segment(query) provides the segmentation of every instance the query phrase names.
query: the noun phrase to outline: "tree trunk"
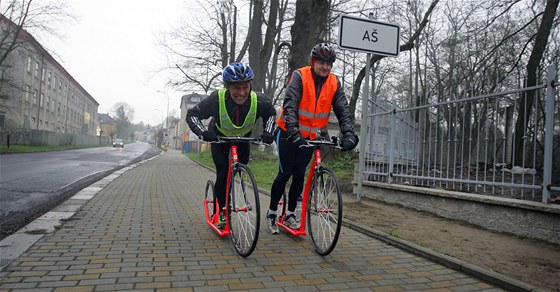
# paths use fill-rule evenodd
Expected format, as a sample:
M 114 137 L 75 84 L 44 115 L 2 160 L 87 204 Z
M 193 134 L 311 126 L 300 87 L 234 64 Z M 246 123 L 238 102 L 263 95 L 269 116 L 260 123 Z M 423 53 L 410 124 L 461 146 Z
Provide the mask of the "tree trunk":
M 271 57 L 274 47 L 275 34 L 279 31 L 277 25 L 278 19 L 279 0 L 271 0 L 268 9 L 269 14 L 266 23 L 266 30 L 263 44 L 263 40 L 261 28 L 265 15 L 263 14 L 264 8 L 264 0 L 257 0 L 252 2 L 253 4 L 253 10 L 250 28 L 249 43 L 249 63 L 253 69 L 255 74 L 255 77 L 252 83 L 252 89 L 255 91 L 262 92 L 266 86 L 265 82 Z
M 249 54 L 249 63 L 253 69 L 255 73 L 255 77 L 252 83 L 252 89 L 255 91 L 261 91 L 264 86 L 264 72 L 260 69 L 265 67 L 261 63 L 260 55 L 262 43 L 262 34 L 261 29 L 263 17 L 263 0 L 252 0 L 253 10 L 252 17 L 250 27 L 250 32 L 249 39 L 250 39 L 248 52 Z
M 535 86 L 537 82 L 537 70 L 545 50 L 556 13 L 559 2 L 559 0 L 548 0 L 544 11 L 542 21 L 538 29 L 534 45 L 526 67 L 527 78 L 526 80 L 525 87 Z M 515 132 L 514 148 L 512 160 L 512 165 L 523 166 L 523 140 L 530 117 L 533 111 L 534 97 L 535 91 L 527 91 L 525 95 L 521 99 L 519 105 L 518 118 L 515 127 Z
M 327 23 L 330 6 L 328 0 L 297 0 L 296 5 L 296 10 L 294 24 L 291 29 L 292 43 L 288 59 L 289 70 L 289 74 L 295 70 L 310 63 L 309 53 L 314 45 L 319 42 L 324 41 L 327 34 Z

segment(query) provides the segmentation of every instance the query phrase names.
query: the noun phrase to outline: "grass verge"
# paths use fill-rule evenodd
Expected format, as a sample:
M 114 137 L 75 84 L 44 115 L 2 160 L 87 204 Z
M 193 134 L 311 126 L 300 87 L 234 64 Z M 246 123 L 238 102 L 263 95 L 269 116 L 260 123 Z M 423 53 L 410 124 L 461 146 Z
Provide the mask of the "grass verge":
M 248 165 L 256 179 L 259 187 L 266 189 L 270 189 L 278 171 L 278 160 L 276 155 L 254 149 L 252 149 L 251 154 L 250 161 Z M 334 171 L 341 185 L 351 184 L 353 177 L 354 162 L 358 159 L 351 153 L 346 153 L 332 150 L 334 151 L 327 152 L 323 159 L 323 165 Z M 187 157 L 204 165 L 212 169 L 216 169 L 212 160 L 211 151 L 207 150 L 200 153 L 186 153 Z
M 101 144 L 103 145 L 95 144 L 91 145 L 75 145 L 53 146 L 35 146 L 15 145 L 11 145 L 9 148 L 5 146 L 0 146 L 0 153 L 22 153 L 37 152 L 48 151 L 59 150 L 78 149 L 83 148 L 104 147 L 108 147 L 112 144 Z

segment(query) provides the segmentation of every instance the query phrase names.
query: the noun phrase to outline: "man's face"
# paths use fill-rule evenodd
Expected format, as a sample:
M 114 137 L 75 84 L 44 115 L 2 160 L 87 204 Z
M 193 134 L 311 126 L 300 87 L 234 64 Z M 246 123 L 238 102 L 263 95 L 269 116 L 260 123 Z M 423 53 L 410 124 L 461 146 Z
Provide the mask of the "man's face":
M 321 77 L 327 77 L 328 75 L 331 71 L 332 67 L 332 63 L 320 60 L 316 60 L 313 65 L 313 69 L 315 73 L 316 74 Z
M 246 82 L 233 83 L 229 85 L 227 89 L 228 89 L 233 100 L 236 104 L 243 104 L 248 98 L 250 93 L 251 87 L 250 81 L 246 81 Z

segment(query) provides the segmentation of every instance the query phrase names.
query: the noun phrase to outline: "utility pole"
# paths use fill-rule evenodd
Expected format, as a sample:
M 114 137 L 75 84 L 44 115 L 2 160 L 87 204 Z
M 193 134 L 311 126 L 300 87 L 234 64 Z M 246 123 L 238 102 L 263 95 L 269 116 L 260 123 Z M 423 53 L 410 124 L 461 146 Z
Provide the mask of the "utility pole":
M 166 91 L 157 90 L 157 92 L 163 93 L 167 98 L 167 105 L 165 122 L 164 137 L 165 138 L 166 133 L 168 137 L 166 141 L 166 145 L 168 145 L 168 141 L 169 137 L 168 129 L 169 125 L 168 126 L 169 114 L 169 96 Z

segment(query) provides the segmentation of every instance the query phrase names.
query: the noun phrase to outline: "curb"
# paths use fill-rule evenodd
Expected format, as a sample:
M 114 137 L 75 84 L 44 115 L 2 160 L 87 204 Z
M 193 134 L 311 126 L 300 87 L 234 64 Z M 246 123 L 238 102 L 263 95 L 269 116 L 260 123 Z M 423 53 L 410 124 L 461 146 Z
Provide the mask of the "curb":
M 532 285 L 510 277 L 501 274 L 489 269 L 474 265 L 465 261 L 439 253 L 410 242 L 393 237 L 388 234 L 360 224 L 354 221 L 344 218 L 342 225 L 356 231 L 411 253 L 425 258 L 450 268 L 476 277 L 500 287 L 508 291 L 545 291 Z

